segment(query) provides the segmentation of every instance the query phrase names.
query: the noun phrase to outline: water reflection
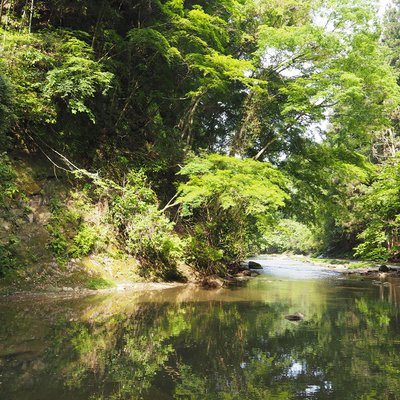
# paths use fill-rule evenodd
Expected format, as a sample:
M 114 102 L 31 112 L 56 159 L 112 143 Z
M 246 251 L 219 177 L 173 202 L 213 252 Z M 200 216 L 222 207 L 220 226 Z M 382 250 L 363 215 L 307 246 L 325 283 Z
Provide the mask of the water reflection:
M 344 399 L 398 399 L 400 391 L 400 315 L 397 307 L 398 289 L 395 282 L 389 287 L 375 287 L 370 281 L 322 279 L 296 281 L 264 275 L 251 281 L 246 287 L 230 290 L 208 291 L 179 288 L 160 292 L 113 295 L 54 301 L 0 303 L 0 398 L 10 400 L 84 399 L 93 400 L 157 399 Z M 299 323 L 284 320 L 284 314 L 302 311 L 307 318 Z

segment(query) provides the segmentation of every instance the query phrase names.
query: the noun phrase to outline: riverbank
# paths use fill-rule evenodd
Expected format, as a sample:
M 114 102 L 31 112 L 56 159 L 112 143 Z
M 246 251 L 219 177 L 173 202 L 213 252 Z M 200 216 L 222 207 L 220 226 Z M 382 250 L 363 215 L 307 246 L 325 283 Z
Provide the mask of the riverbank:
M 215 289 L 226 287 L 239 286 L 250 279 L 259 275 L 258 269 L 263 269 L 259 264 L 253 262 L 253 267 L 244 262 L 236 273 L 227 275 L 223 277 L 215 275 L 201 276 L 187 265 L 180 265 L 177 269 L 180 280 L 170 281 L 153 281 L 144 279 L 137 275 L 132 275 L 130 280 L 120 278 L 116 277 L 105 278 L 98 276 L 93 276 L 93 270 L 85 270 L 81 264 L 71 265 L 58 270 L 55 278 L 54 271 L 47 271 L 41 275 L 41 279 L 37 280 L 33 278 L 35 272 L 21 277 L 14 275 L 11 280 L 4 279 L 0 281 L 0 297 L 15 298 L 23 298 L 32 297 L 37 298 L 42 296 L 59 298 L 64 297 L 74 297 L 98 294 L 108 294 L 122 292 L 158 291 L 171 288 L 184 286 L 196 288 Z M 128 269 L 132 267 L 128 262 L 124 268 Z M 90 284 L 94 285 L 88 288 Z
M 107 279 L 95 274 L 105 270 L 104 265 L 96 271 L 94 267 L 99 261 L 93 258 L 87 259 L 85 263 L 76 262 L 59 269 L 52 268 L 43 270 L 38 279 L 33 278 L 38 276 L 36 268 L 20 277 L 15 276 L 11 281 L 4 280 L 0 281 L 0 296 L 9 298 L 30 297 L 36 298 L 41 296 L 56 297 L 72 297 L 134 291 L 156 291 L 183 286 L 201 287 L 211 289 L 240 285 L 259 274 L 257 268 L 263 269 L 256 261 L 261 261 L 264 257 L 284 261 L 291 260 L 305 265 L 305 273 L 307 265 L 324 269 L 346 275 L 367 275 L 372 277 L 395 276 L 400 276 L 400 266 L 396 264 L 386 264 L 370 262 L 344 259 L 326 259 L 295 255 L 282 255 L 276 254 L 265 256 L 255 257 L 248 260 L 253 264 L 251 269 L 246 261 L 237 273 L 223 277 L 215 275 L 200 277 L 192 269 L 182 264 L 178 269 L 181 280 L 168 282 L 147 280 L 133 273 L 134 269 L 129 260 L 124 261 L 120 259 L 117 275 L 111 263 L 107 269 L 110 273 Z M 127 276 L 128 269 L 132 275 Z
M 316 266 L 322 267 L 340 273 L 348 275 L 377 275 L 381 274 L 396 275 L 400 274 L 400 264 L 368 261 L 353 260 L 337 258 L 316 258 L 308 256 L 296 255 L 271 255 L 271 257 L 280 257 L 287 258 Z

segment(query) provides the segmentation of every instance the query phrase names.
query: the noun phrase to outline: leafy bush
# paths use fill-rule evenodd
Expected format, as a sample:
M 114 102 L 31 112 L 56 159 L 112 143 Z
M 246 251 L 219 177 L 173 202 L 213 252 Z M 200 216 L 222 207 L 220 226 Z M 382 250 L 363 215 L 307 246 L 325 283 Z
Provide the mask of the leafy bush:
M 207 233 L 204 230 L 203 224 L 199 223 L 192 228 L 191 234 L 189 237 L 187 249 L 187 262 L 191 265 L 195 266 L 198 271 L 205 275 L 210 275 L 216 273 L 220 273 L 221 275 L 225 275 L 227 267 L 224 263 L 224 250 L 212 246 L 204 239 Z
M 221 267 L 239 263 L 248 253 L 251 247 L 261 242 L 264 231 L 270 227 L 275 221 L 279 208 L 283 206 L 288 196 L 284 190 L 287 182 L 283 174 L 269 164 L 248 159 L 243 160 L 215 154 L 202 158 L 198 157 L 191 160 L 179 173 L 188 177 L 188 181 L 179 187 L 179 196 L 176 203 L 180 205 L 180 212 L 184 225 L 191 235 L 189 250 L 194 252 L 187 257 L 200 272 L 209 273 L 220 271 Z
M 115 195 L 112 201 L 111 210 L 112 220 L 118 231 L 120 239 L 128 252 L 139 259 L 143 268 L 143 274 L 148 275 L 152 273 L 159 276 L 173 275 L 178 261 L 182 256 L 183 250 L 183 243 L 173 231 L 173 225 L 163 213 L 158 209 L 157 198 L 154 192 L 147 184 L 145 175 L 141 172 L 131 171 L 127 178 L 127 183 L 120 193 Z
M 78 232 L 75 236 L 73 240 L 73 245 L 71 250 L 71 254 L 76 257 L 82 257 L 88 255 L 94 248 L 99 237 L 99 233 L 98 230 L 91 226 L 85 225 L 87 224 L 82 224 Z
M 58 260 L 64 262 L 69 259 L 68 248 L 68 241 L 67 239 L 61 230 L 61 227 L 55 226 L 53 220 L 47 227 L 49 233 L 51 238 L 47 246 Z
M 52 216 L 47 226 L 51 239 L 48 244 L 48 247 L 60 263 L 64 263 L 73 257 L 83 257 L 91 253 L 101 238 L 100 233 L 96 227 L 91 225 L 84 221 L 82 213 L 75 209 L 66 209 L 58 200 L 54 200 L 50 205 Z

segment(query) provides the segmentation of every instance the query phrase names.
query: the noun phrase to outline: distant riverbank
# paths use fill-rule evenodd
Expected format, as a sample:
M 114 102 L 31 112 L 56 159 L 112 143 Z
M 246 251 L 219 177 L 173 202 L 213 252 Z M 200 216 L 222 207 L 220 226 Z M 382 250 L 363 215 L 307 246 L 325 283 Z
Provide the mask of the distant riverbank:
M 367 274 L 378 274 L 382 273 L 393 274 L 400 274 L 400 264 L 369 261 L 352 260 L 340 258 L 317 258 L 309 256 L 284 254 L 285 255 L 276 254 L 268 255 L 268 257 L 279 258 L 295 260 L 304 263 L 322 267 L 341 273 L 348 274 L 358 274 L 362 275 Z

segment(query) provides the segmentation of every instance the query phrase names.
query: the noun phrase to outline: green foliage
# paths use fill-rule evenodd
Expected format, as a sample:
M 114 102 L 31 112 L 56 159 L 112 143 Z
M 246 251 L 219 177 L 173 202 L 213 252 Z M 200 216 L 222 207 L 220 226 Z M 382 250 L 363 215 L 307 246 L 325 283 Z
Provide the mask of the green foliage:
M 13 270 L 15 270 L 18 266 L 18 262 L 14 246 L 15 244 L 13 240 L 15 238 L 11 238 L 7 243 L 0 243 L 0 277 L 4 277 L 8 273 Z
M 46 74 L 46 82 L 43 89 L 43 95 L 53 101 L 61 100 L 66 103 L 68 108 L 72 114 L 81 113 L 87 114 L 91 121 L 95 123 L 95 116 L 88 105 L 88 101 L 93 98 L 98 93 L 105 95 L 109 89 L 113 75 L 109 72 L 103 72 L 100 64 L 93 60 L 93 50 L 87 43 L 67 34 L 60 47 L 56 49 L 58 58 L 58 67 L 53 68 Z
M 264 242 L 264 249 L 270 253 L 281 253 L 290 252 L 296 254 L 309 254 L 318 248 L 318 244 L 315 235 L 310 228 L 303 224 L 293 220 L 287 219 L 282 219 L 274 229 L 263 238 Z
M 13 102 L 10 84 L 8 82 L 4 77 L 5 76 L 0 75 L 0 147 L 4 149 L 7 143 L 5 133 L 9 128 L 13 119 Z
M 71 209 L 64 207 L 59 200 L 55 199 L 51 205 L 52 216 L 46 227 L 49 233 L 51 238 L 47 246 L 62 265 L 73 257 L 83 257 L 89 255 L 102 240 L 101 234 L 96 226 L 93 226 L 84 221 L 84 210 L 80 211 L 73 208 Z
M 92 289 L 94 290 L 110 288 L 116 285 L 113 282 L 103 278 L 99 277 L 90 277 L 84 284 L 88 289 Z
M 390 58 L 390 64 L 394 66 L 398 72 L 399 71 L 400 65 L 400 27 L 399 18 L 400 14 L 399 1 L 393 1 L 387 9 L 385 13 L 383 35 L 384 42 L 389 50 Z
M 301 155 L 294 156 L 287 160 L 284 167 L 291 179 L 291 200 L 285 210 L 285 215 L 313 227 L 316 236 L 320 245 L 319 251 L 326 255 L 346 257 L 351 257 L 353 253 L 353 248 L 357 243 L 356 237 L 359 232 L 359 224 L 355 215 L 357 198 L 361 195 L 375 168 L 364 155 L 347 149 L 342 146 L 336 146 L 326 143 L 308 145 Z
M 179 237 L 173 233 L 173 225 L 157 207 L 149 204 L 145 214 L 137 214 L 132 216 L 126 229 L 127 238 L 126 243 L 127 249 L 130 253 L 135 255 L 147 266 L 159 273 L 157 270 L 161 270 L 161 276 L 165 270 L 167 271 L 175 268 L 177 262 L 182 259 L 183 244 Z
M 183 243 L 173 231 L 173 225 L 158 207 L 156 194 L 147 184 L 145 174 L 133 170 L 128 174 L 126 185 L 121 189 L 121 193 L 116 194 L 112 199 L 111 210 L 112 221 L 119 233 L 120 238 L 127 251 L 135 256 L 141 261 L 143 274 L 147 276 L 154 274 L 159 277 L 165 277 L 173 274 L 177 263 L 182 257 Z
M 383 45 L 374 5 L 368 0 L 337 0 L 318 2 L 290 0 L 275 2 L 246 0 L 138 1 L 131 7 L 125 2 L 82 0 L 73 4 L 65 0 L 35 0 L 32 17 L 28 3 L 16 0 L 12 7 L 4 6 L 0 31 L 3 41 L 0 62 L 0 146 L 13 144 L 15 152 L 35 156 L 41 151 L 56 164 L 67 164 L 67 169 L 81 166 L 97 173 L 83 175 L 92 179 L 111 203 L 111 220 L 125 249 L 140 259 L 146 270 L 172 268 L 182 256 L 184 244 L 189 262 L 203 271 L 221 270 L 261 247 L 264 232 L 270 232 L 278 210 L 287 218 L 316 226 L 321 234 L 324 249 L 348 251 L 358 243 L 357 254 L 374 257 L 397 257 L 396 218 L 390 215 L 389 226 L 384 228 L 378 218 L 367 227 L 368 217 L 355 216 L 357 209 L 366 211 L 369 205 L 360 206 L 356 198 L 363 193 L 370 169 L 372 139 L 392 124 L 398 125 L 395 115 L 400 96 L 396 80 L 398 72 L 390 67 L 398 64 L 397 4 L 388 14 Z M 96 249 L 97 226 L 70 215 L 71 209 L 64 215 L 55 212 L 48 228 L 52 238 L 50 245 L 57 257 L 82 257 Z M 187 176 L 189 181 L 179 188 L 179 238 L 174 232 L 175 227 L 158 208 L 176 193 L 176 182 Z M 7 165 L 0 158 L 0 189 L 7 186 L 0 195 L 0 206 L 14 191 Z M 176 172 L 188 153 L 200 154 L 204 151 L 238 156 L 245 160 L 215 156 L 195 159 L 185 166 L 177 179 Z M 144 171 L 153 184 L 150 190 L 143 176 L 128 174 L 131 169 Z M 282 240 L 289 228 L 282 227 L 275 240 Z M 300 252 L 310 244 L 289 243 Z M 80 179 L 84 170 L 77 167 L 74 177 Z M 297 225 L 295 236 L 301 236 L 302 229 Z M 246 159 L 269 161 L 271 165 Z
M 6 153 L 0 153 L 0 216 L 7 215 L 6 211 L 11 204 L 12 198 L 18 193 L 18 189 L 16 181 L 17 175 Z M 16 268 L 18 265 L 18 261 L 16 256 L 15 245 L 18 241 L 18 238 L 13 235 L 8 234 L 4 237 L 0 237 L 0 277 L 5 275 L 9 271 Z M 1 108 L 1 103 L 0 106 L 0 118 L 2 117 L 1 112 L 8 112 Z M 1 144 L 1 127 L 0 125 L 0 146 Z M 0 91 L 1 89 L 1 80 L 0 78 Z M 0 102 L 1 100 L 1 94 L 0 96 Z
M 287 196 L 282 189 L 287 182 L 282 173 L 268 163 L 254 161 L 249 159 L 244 160 L 215 154 L 202 158 L 198 157 L 189 162 L 178 174 L 189 177 L 189 181 L 179 187 L 180 196 L 178 201 L 182 206 L 182 216 L 191 216 L 196 208 L 211 206 L 211 200 L 216 200 L 221 210 L 241 209 L 245 215 L 256 215 L 273 216 L 277 209 L 284 205 Z
M 245 232 L 253 225 L 260 236 L 263 230 L 273 223 L 278 211 L 289 197 L 284 190 L 287 183 L 286 178 L 276 169 L 267 163 L 250 160 L 242 160 L 230 157 L 213 154 L 203 158 L 198 157 L 191 160 L 178 174 L 188 177 L 188 182 L 179 186 L 179 196 L 176 203 L 180 205 L 180 213 L 185 222 L 191 237 L 191 245 L 189 249 L 195 253 L 191 255 L 191 261 L 197 268 L 201 272 L 207 273 L 214 272 L 224 266 L 237 263 L 246 256 L 249 249 L 249 238 Z
M 73 239 L 74 244 L 71 250 L 71 254 L 75 257 L 82 257 L 87 255 L 91 253 L 95 246 L 99 238 L 99 233 L 97 229 L 91 226 L 83 224 L 82 225 Z
M 359 201 L 358 217 L 363 229 L 359 236 L 361 243 L 357 246 L 355 254 L 367 259 L 376 260 L 398 259 L 400 256 L 400 184 L 400 160 L 398 155 L 396 158 L 390 159 L 379 167 L 371 185 L 365 189 L 365 193 Z
M 58 30 L 34 35 L 10 31 L 1 31 L 7 39 L 1 59 L 2 63 L 2 70 L 9 78 L 17 100 L 15 108 L 17 118 L 21 121 L 28 121 L 34 124 L 37 130 L 44 123 L 53 124 L 58 121 L 58 114 L 64 105 L 73 115 L 79 112 L 87 114 L 93 122 L 95 118 L 89 102 L 97 93 L 105 94 L 109 88 L 112 77 L 112 73 L 102 71 L 102 66 L 94 60 L 92 48 L 83 40 L 67 31 Z
M 6 154 L 5 153 L 1 154 L 0 152 L 0 207 L 5 207 L 9 202 L 12 197 L 17 191 L 16 180 L 16 176 L 15 172 L 12 167 Z
M 179 58 L 180 56 L 179 50 L 171 46 L 165 36 L 155 29 L 147 28 L 139 29 L 141 28 L 137 28 L 132 30 L 128 33 L 128 38 L 130 42 L 134 46 L 139 49 L 145 50 L 148 49 L 159 54 L 169 62 L 175 58 Z

